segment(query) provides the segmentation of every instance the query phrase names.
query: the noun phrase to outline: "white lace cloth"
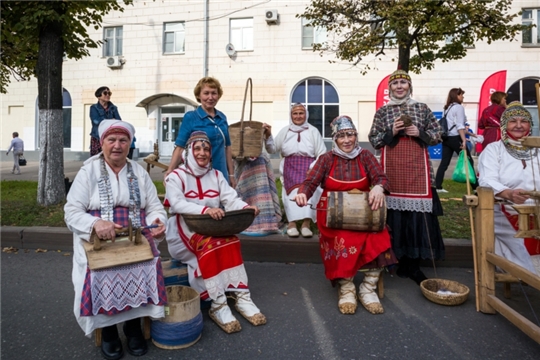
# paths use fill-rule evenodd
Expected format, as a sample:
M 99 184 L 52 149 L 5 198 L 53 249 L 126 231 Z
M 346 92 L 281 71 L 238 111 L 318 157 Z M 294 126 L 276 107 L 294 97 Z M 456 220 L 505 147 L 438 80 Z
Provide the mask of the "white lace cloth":
M 225 270 L 213 277 L 208 279 L 204 279 L 204 284 L 208 292 L 209 297 L 214 300 L 218 298 L 219 295 L 225 294 L 226 291 L 228 291 L 230 286 L 237 288 L 240 283 L 247 285 L 248 281 L 247 274 L 243 264 L 238 266 Z M 235 291 L 242 291 L 242 289 L 235 289 Z
M 158 291 L 156 278 L 157 276 L 156 265 L 159 258 L 155 258 L 145 262 L 93 271 L 91 273 L 92 301 L 92 314 L 96 316 L 101 308 L 108 312 L 114 308 L 118 310 L 123 310 L 128 306 L 135 308 L 148 303 L 150 298 L 154 304 L 159 303 Z

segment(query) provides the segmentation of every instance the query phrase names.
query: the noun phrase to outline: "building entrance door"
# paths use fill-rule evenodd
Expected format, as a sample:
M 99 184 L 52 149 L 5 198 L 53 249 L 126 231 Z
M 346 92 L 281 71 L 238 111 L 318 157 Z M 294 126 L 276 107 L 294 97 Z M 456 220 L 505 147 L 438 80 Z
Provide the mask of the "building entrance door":
M 165 107 L 161 108 L 161 113 L 160 132 L 159 136 L 160 142 L 159 141 L 160 156 L 171 157 L 174 148 L 174 144 L 186 110 L 184 106 L 179 107 Z

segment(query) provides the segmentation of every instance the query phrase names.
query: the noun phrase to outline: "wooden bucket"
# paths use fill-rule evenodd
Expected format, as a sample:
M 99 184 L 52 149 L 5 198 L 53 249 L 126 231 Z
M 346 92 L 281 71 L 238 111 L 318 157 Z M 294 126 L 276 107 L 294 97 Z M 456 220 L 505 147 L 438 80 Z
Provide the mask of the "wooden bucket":
M 263 130 L 263 122 L 252 121 L 252 110 L 253 106 L 252 99 L 252 79 L 248 78 L 246 85 L 241 118 L 240 122 L 229 125 L 229 133 L 231 141 L 231 149 L 233 158 L 240 160 L 247 157 L 259 157 L 262 152 L 264 128 Z M 244 122 L 244 114 L 248 88 L 250 91 L 250 107 L 249 122 Z
M 203 326 L 203 318 L 200 309 L 200 297 L 197 291 L 190 287 L 180 285 L 166 286 L 167 296 L 167 304 L 165 307 L 165 318 L 152 321 L 151 333 L 152 341 L 157 347 L 164 349 L 180 349 L 188 347 L 196 343 L 201 337 Z
M 348 192 L 341 191 L 327 192 L 327 227 L 331 228 L 363 231 L 378 232 L 384 229 L 386 222 L 386 204 L 377 210 L 373 212 L 369 206 L 368 199 L 369 193 L 358 190 L 352 190 Z

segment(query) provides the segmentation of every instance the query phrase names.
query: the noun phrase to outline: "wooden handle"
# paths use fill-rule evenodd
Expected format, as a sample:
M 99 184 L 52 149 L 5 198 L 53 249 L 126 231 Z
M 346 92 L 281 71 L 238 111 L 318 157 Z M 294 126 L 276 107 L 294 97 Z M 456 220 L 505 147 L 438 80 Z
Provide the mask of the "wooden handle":
M 250 113 L 249 118 L 250 124 L 251 126 L 252 114 L 252 79 L 248 77 L 246 84 L 245 92 L 244 97 L 241 117 L 240 134 L 240 142 L 238 158 L 243 158 L 244 146 L 244 119 L 245 107 L 247 96 L 248 88 L 250 91 Z

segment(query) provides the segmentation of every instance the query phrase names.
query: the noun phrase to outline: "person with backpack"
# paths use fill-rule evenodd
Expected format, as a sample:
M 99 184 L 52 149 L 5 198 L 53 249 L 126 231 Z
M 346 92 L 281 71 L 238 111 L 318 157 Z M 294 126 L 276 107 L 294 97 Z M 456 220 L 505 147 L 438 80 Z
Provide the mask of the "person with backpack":
M 444 114 L 441 122 L 447 121 L 445 125 L 441 124 L 442 127 L 448 129 L 447 137 L 443 137 L 442 148 L 442 158 L 436 174 L 435 181 L 437 192 L 442 193 L 447 193 L 448 191 L 442 188 L 445 173 L 451 161 L 454 152 L 459 155 L 461 150 L 465 150 L 472 167 L 475 167 L 469 151 L 466 146 L 465 125 L 467 121 L 464 108 L 462 105 L 464 97 L 465 91 L 460 88 L 452 88 L 449 92 L 444 110 Z

